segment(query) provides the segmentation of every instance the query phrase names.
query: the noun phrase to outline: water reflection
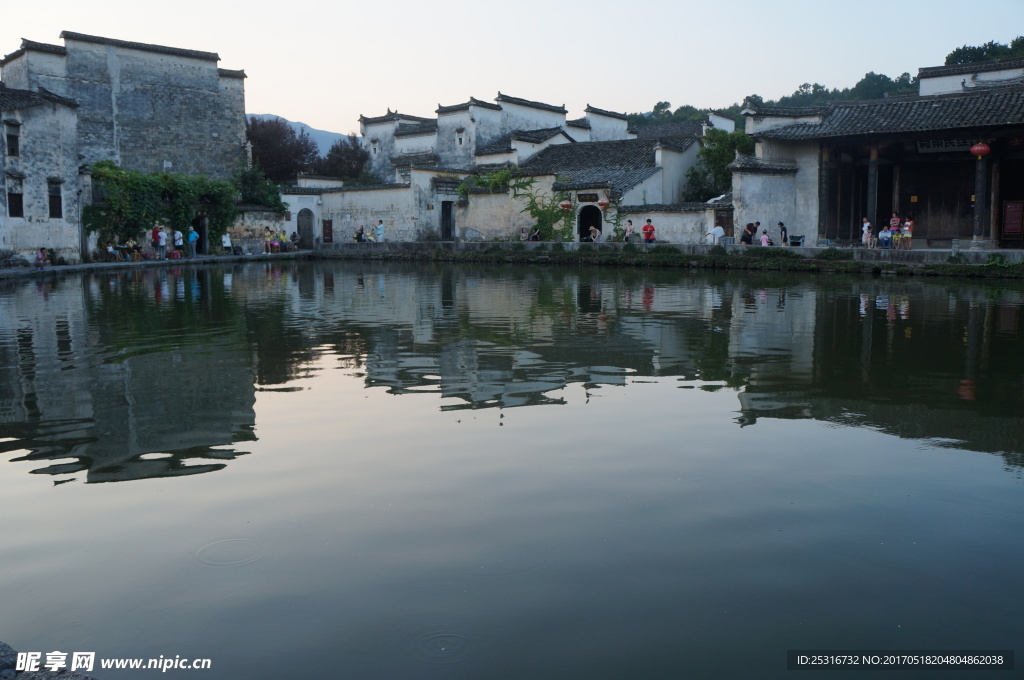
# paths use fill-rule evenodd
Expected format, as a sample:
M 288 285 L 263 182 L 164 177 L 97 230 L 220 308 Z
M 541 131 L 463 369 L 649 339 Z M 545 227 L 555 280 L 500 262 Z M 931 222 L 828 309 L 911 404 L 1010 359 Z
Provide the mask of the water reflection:
M 302 389 L 290 383 L 334 371 L 395 394 L 436 393 L 440 411 L 566 404 L 566 387 L 579 383 L 588 392 L 650 379 L 676 378 L 680 388 L 735 391 L 737 427 L 755 426 L 763 419 L 817 419 L 874 428 L 895 435 L 1001 454 L 1014 467 L 1022 464 L 1024 372 L 1020 324 L 1022 289 L 1018 284 L 752 274 L 748 276 L 659 271 L 427 266 L 347 263 L 259 264 L 211 268 L 177 268 L 108 273 L 4 284 L 0 294 L 0 446 L 12 461 L 39 461 L 33 472 L 96 482 L 196 474 L 221 469 L 254 439 L 256 391 Z

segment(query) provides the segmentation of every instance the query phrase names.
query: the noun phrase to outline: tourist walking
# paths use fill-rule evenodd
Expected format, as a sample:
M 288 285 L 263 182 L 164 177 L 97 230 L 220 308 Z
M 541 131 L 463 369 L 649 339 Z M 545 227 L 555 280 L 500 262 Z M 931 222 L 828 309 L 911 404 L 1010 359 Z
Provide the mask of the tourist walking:
M 199 235 L 193 227 L 189 227 L 188 239 L 189 257 L 193 258 L 197 257 L 197 243 L 199 239 Z
M 646 245 L 654 244 L 655 240 L 655 228 L 652 223 L 651 219 L 647 219 L 645 224 L 642 228 L 643 237 Z

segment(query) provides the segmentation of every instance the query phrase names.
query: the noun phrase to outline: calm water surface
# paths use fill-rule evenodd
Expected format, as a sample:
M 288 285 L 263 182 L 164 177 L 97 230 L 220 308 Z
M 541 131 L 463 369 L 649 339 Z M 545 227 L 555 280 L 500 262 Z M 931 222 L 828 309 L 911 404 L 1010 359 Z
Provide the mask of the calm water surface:
M 787 649 L 1013 649 L 1024 636 L 1020 587 L 1024 550 L 1024 339 L 1021 284 L 772 275 L 722 275 L 653 271 L 284 263 L 106 273 L 0 284 L 0 639 L 23 651 L 95 651 L 98 657 L 206 657 L 212 670 L 168 672 L 166 677 L 412 679 L 889 677 L 883 672 L 786 672 Z M 946 672 L 942 677 L 1008 677 L 1011 673 Z M 141 676 L 95 669 L 101 679 Z

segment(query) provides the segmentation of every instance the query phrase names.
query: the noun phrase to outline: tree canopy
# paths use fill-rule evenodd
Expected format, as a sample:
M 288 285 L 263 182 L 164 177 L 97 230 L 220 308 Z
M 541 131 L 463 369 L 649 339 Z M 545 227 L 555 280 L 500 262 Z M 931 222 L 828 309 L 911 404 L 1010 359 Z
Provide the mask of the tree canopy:
M 1008 44 L 999 43 L 992 41 L 976 46 L 965 45 L 955 49 L 946 56 L 944 65 L 959 65 L 1019 57 L 1024 57 L 1024 36 L 1018 36 Z
M 324 157 L 318 159 L 313 165 L 313 171 L 318 174 L 349 179 L 359 178 L 370 155 L 362 148 L 354 132 L 334 142 Z
M 702 141 L 702 148 L 698 151 L 696 164 L 686 172 L 687 183 L 684 192 L 684 201 L 693 202 L 704 202 L 711 198 L 725 194 L 731 190 L 732 174 L 726 167 L 735 159 L 736 153 L 754 154 L 754 141 L 744 133 L 740 131 L 730 133 L 720 129 L 709 129 Z
M 253 162 L 262 170 L 269 179 L 278 183 L 289 180 L 294 180 L 299 173 L 310 171 L 319 158 L 319 151 L 315 142 L 304 129 L 296 134 L 295 129 L 281 118 L 249 118 L 246 123 L 247 138 L 252 145 Z

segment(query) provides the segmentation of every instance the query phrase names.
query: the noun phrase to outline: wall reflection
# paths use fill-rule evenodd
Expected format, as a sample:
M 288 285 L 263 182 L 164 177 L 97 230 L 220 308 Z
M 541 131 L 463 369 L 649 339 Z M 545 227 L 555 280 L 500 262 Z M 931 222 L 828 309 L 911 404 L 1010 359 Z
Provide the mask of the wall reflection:
M 40 461 L 36 474 L 75 474 L 88 483 L 193 474 L 221 469 L 254 439 L 256 389 L 281 389 L 300 378 L 333 379 L 323 359 L 332 358 L 337 369 L 394 394 L 437 394 L 440 411 L 564 404 L 567 385 L 627 387 L 635 379 L 672 377 L 688 387 L 736 391 L 736 425 L 753 427 L 762 419 L 816 419 L 876 428 L 897 436 L 945 441 L 960 447 L 1002 454 L 1014 467 L 1022 464 L 1024 365 L 1020 349 L 1021 285 L 764 274 L 739 275 L 657 271 L 409 265 L 319 262 L 144 270 L 6 284 L 0 291 L 0 440 L 11 461 Z

